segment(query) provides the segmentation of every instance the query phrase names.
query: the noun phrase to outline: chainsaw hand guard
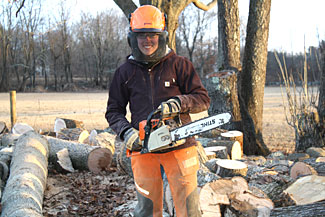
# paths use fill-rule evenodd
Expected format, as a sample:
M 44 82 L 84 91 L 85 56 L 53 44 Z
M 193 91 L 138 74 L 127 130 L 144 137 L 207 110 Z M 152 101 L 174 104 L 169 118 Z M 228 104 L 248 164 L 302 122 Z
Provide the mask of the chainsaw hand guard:
M 172 117 L 173 117 L 177 116 L 180 112 L 181 108 L 180 100 L 177 98 L 172 98 L 165 102 L 162 102 L 158 108 L 157 110 L 161 112 L 161 118 Z

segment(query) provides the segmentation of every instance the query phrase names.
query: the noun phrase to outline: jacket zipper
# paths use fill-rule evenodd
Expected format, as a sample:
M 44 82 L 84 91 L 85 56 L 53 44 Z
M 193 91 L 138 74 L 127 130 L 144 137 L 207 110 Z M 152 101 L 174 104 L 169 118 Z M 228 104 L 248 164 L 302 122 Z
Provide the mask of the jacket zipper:
M 154 89 L 154 84 L 153 86 L 154 82 L 154 76 L 152 72 L 152 68 L 154 67 L 150 68 L 149 67 L 148 71 L 150 79 L 151 96 L 151 97 L 153 109 L 152 110 L 156 109 L 153 107 L 155 106 L 154 103 L 154 91 L 153 93 Z

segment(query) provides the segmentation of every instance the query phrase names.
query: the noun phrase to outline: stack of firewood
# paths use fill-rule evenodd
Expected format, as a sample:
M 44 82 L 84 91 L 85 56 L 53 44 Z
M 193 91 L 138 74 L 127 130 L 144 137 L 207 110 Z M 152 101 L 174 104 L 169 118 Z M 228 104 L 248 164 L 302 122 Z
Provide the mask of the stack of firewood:
M 238 131 L 215 130 L 197 137 L 200 166 L 198 173 L 198 180 L 200 207 L 203 217 L 214 216 L 322 216 L 325 212 L 325 148 L 310 148 L 304 153 L 294 153 L 286 156 L 281 152 L 276 152 L 266 157 L 260 156 L 245 156 L 243 152 L 244 146 L 242 138 L 242 133 Z M 56 118 L 54 132 L 34 132 L 30 126 L 19 124 L 13 127 L 15 133 L 9 131 L 4 122 L 0 122 L 0 182 L 3 192 L 1 200 L 2 210 L 1 216 L 41 216 L 42 210 L 42 196 L 45 190 L 48 166 L 53 166 L 56 171 L 67 173 L 82 170 L 86 170 L 96 173 L 108 169 L 112 164 L 117 167 L 120 173 L 127 174 L 132 177 L 130 159 L 125 154 L 125 145 L 110 129 L 86 131 L 83 127 L 82 122 L 60 118 Z M 164 177 L 164 211 L 173 217 L 175 212 L 167 179 Z

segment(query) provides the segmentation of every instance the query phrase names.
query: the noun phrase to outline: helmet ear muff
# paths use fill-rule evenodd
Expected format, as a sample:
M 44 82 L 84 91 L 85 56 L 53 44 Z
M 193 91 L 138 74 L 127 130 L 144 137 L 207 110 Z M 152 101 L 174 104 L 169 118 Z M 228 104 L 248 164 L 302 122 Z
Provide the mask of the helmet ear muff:
M 131 31 L 129 31 L 127 37 L 128 44 L 131 48 L 131 33 L 132 35 Z
M 167 15 L 168 14 L 164 13 L 165 22 L 165 26 L 164 31 L 167 31 L 168 23 Z

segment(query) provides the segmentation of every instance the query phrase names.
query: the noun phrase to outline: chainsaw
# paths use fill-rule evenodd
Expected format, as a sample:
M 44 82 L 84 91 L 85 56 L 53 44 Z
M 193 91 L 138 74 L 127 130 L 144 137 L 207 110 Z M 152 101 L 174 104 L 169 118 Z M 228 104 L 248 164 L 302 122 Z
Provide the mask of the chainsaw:
M 155 110 L 149 114 L 147 120 L 144 120 L 139 123 L 139 137 L 143 147 L 141 151 L 142 155 L 144 153 L 160 151 L 166 149 L 175 147 L 184 144 L 186 138 L 191 137 L 196 135 L 213 129 L 226 123 L 230 121 L 231 117 L 230 113 L 225 113 L 219 114 L 204 118 L 198 120 L 184 125 L 182 125 L 179 114 L 171 117 L 164 117 L 162 113 L 158 119 L 153 119 L 153 117 L 162 112 L 159 110 Z

